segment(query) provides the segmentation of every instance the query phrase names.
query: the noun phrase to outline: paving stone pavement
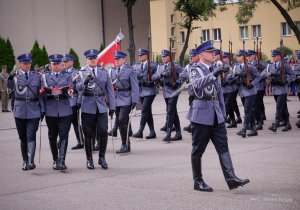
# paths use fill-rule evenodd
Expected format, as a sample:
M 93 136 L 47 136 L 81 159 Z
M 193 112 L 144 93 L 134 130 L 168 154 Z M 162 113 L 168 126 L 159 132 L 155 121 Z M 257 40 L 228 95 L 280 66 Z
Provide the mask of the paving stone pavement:
M 214 193 L 194 192 L 190 160 L 191 144 L 191 135 L 183 131 L 183 141 L 166 144 L 161 141 L 165 134 L 158 129 L 165 123 L 165 103 L 160 92 L 153 104 L 154 119 L 157 136 L 156 140 L 132 139 L 132 153 L 125 155 L 114 155 L 112 141 L 109 137 L 106 157 L 109 167 L 107 171 L 98 166 L 92 171 L 85 168 L 85 154 L 83 150 L 69 150 L 76 143 L 74 131 L 70 130 L 69 145 L 66 160 L 68 168 L 66 173 L 55 171 L 51 169 L 52 159 L 47 136 L 47 128 L 44 121 L 41 133 L 42 144 L 40 164 L 39 160 L 38 145 L 35 160 L 37 166 L 36 170 L 23 172 L 20 167 L 22 162 L 19 141 L 12 113 L 0 113 L 0 210 L 15 209 L 114 209 L 240 209 L 246 210 L 257 209 L 300 209 L 300 129 L 295 126 L 300 103 L 297 97 L 289 96 L 288 106 L 291 117 L 292 130 L 284 134 L 280 128 L 276 134 L 266 129 L 274 121 L 275 110 L 274 97 L 264 97 L 267 117 L 263 131 L 259 131 L 259 136 L 244 139 L 234 134 L 242 127 L 239 123 L 238 128 L 228 129 L 229 145 L 236 174 L 242 178 L 249 178 L 251 182 L 242 188 L 230 191 L 225 182 L 218 160 L 217 154 L 212 144 L 209 144 L 203 157 L 203 173 L 205 181 L 214 188 Z M 178 109 L 182 128 L 189 123 L 185 118 L 188 108 L 188 94 L 184 91 L 179 98 Z M 133 131 L 138 131 L 140 116 L 138 110 L 132 120 Z M 114 150 L 118 149 L 121 143 L 119 136 L 114 139 Z M 95 165 L 99 160 L 95 151 L 94 156 Z M 145 128 L 144 136 L 148 135 L 149 129 Z M 239 105 L 241 113 L 244 109 Z M 37 139 L 39 143 L 39 131 L 38 131 Z M 238 104 L 242 103 L 238 97 Z

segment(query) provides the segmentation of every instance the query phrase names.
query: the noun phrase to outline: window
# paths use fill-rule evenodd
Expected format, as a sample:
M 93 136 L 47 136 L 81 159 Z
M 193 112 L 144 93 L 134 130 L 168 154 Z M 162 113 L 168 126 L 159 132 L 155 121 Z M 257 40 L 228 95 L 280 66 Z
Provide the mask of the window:
M 252 28 L 252 36 L 253 38 L 260 37 L 261 37 L 261 25 L 253 25 Z
M 283 23 L 281 23 L 281 33 L 282 31 L 281 35 L 284 36 L 290 36 L 291 34 L 291 29 L 287 23 L 285 22 Z
M 171 23 L 174 23 L 174 14 L 171 14 L 170 20 L 171 18 Z
M 175 35 L 175 27 L 171 27 L 171 37 L 174 37 Z
M 220 41 L 221 39 L 221 29 L 219 28 L 215 28 L 217 29 L 213 29 L 213 34 L 215 42 L 216 41 Z
M 202 30 L 202 41 L 204 42 L 210 40 L 209 30 Z
M 296 21 L 295 23 L 298 29 L 299 31 L 300 29 L 300 21 Z
M 248 26 L 241 26 L 240 29 L 240 39 L 248 39 Z
M 181 31 L 180 34 L 180 42 L 183 43 L 185 42 L 185 35 L 184 31 Z
M 171 48 L 174 49 L 175 49 L 175 40 L 172 39 L 171 42 Z

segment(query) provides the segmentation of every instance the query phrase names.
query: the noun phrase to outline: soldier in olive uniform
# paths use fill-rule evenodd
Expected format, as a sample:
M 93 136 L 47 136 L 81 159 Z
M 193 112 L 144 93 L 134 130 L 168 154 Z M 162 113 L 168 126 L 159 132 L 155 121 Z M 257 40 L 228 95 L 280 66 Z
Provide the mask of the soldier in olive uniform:
M 63 171 L 67 169 L 65 162 L 66 154 L 68 143 L 69 132 L 71 124 L 72 118 L 72 109 L 70 105 L 69 97 L 72 92 L 72 79 L 70 74 L 63 70 L 63 66 L 62 61 L 63 55 L 57 54 L 48 56 L 51 62 L 51 67 L 52 71 L 48 73 L 42 75 L 42 86 L 41 93 L 43 93 L 44 105 L 44 109 L 42 109 L 42 115 L 46 117 L 46 122 L 48 129 L 48 134 L 50 146 L 53 158 L 53 169 Z M 59 143 L 56 141 L 59 135 Z
M 172 94 L 178 89 L 179 89 L 182 83 L 182 78 L 178 77 L 183 70 L 179 64 L 171 61 L 171 52 L 167 50 L 162 50 L 162 58 L 163 62 L 158 66 L 157 71 L 151 78 L 155 81 L 163 84 L 163 96 L 164 96 L 167 108 L 167 134 L 163 140 L 167 142 L 174 141 L 182 140 L 181 130 L 179 117 L 177 111 L 177 104 L 178 98 L 180 93 L 177 93 L 174 97 Z M 176 132 L 175 136 L 171 138 L 171 131 L 174 123 Z
M 8 89 L 8 81 L 9 74 L 7 72 L 7 66 L 5 65 L 3 65 L 2 68 L 0 75 L 0 92 L 1 96 L 2 112 L 11 112 L 8 109 L 9 96 Z
M 15 121 L 20 141 L 21 150 L 23 161 L 22 171 L 31 170 L 36 168 L 34 161 L 36 146 L 36 133 L 38 129 L 39 122 L 41 115 L 41 106 L 43 106 L 43 103 L 41 103 L 41 99 L 39 91 L 41 86 L 41 79 L 39 73 L 30 71 L 32 58 L 30 54 L 23 54 L 18 57 L 19 65 L 20 69 L 16 72 L 14 78 L 12 75 L 11 81 L 12 87 L 15 91 L 14 90 L 15 98 L 14 109 L 13 109 Z
M 153 80 L 152 79 L 152 75 L 155 73 L 157 69 L 157 65 L 154 63 L 150 62 L 150 58 L 148 60 L 149 52 L 145 49 L 140 48 L 138 52 L 140 63 L 139 63 L 135 65 L 135 69 L 139 83 L 140 91 L 140 98 L 142 106 L 141 116 L 140 127 L 137 133 L 134 134 L 133 137 L 138 138 L 143 138 L 143 131 L 145 127 L 146 123 L 147 123 L 149 127 L 150 133 L 146 138 L 147 139 L 151 139 L 156 138 L 156 134 L 154 129 L 154 125 L 152 113 L 152 104 L 158 92 L 157 87 Z
M 115 51 L 114 56 L 117 68 L 112 69 L 111 76 L 112 74 L 112 82 L 115 86 L 116 95 L 116 118 L 120 132 L 122 143 L 121 148 L 115 152 L 119 154 L 123 153 L 127 153 L 131 151 L 131 148 L 128 133 L 128 124 L 130 115 L 132 111 L 135 107 L 139 99 L 139 90 L 137 76 L 134 70 L 131 66 L 125 63 L 126 56 L 127 56 L 124 52 L 120 51 Z
M 275 121 L 272 126 L 269 127 L 269 130 L 276 132 L 282 117 L 286 124 L 282 131 L 285 132 L 292 129 L 289 120 L 289 114 L 287 106 L 288 83 L 293 79 L 294 73 L 290 66 L 282 61 L 283 52 L 276 50 L 272 50 L 271 55 L 273 60 L 273 64 L 268 64 L 261 74 L 264 79 L 270 78 L 271 88 L 271 92 L 276 102 L 276 108 Z
M 230 190 L 249 183 L 249 179 L 242 180 L 235 175 L 228 146 L 227 133 L 224 120 L 226 115 L 223 94 L 221 86 L 221 81 L 219 76 L 224 70 L 218 66 L 215 68 L 211 66 L 215 59 L 214 51 L 215 49 L 210 40 L 200 45 L 197 49 L 199 55 L 200 61 L 197 65 L 193 66 L 191 70 L 192 93 L 194 99 L 188 113 L 187 117 L 192 123 L 192 148 L 191 159 L 194 183 L 194 190 L 207 192 L 211 192 L 214 190 L 205 183 L 202 174 L 202 167 L 201 159 L 210 140 L 212 141 L 218 154 L 221 166 L 225 179 Z

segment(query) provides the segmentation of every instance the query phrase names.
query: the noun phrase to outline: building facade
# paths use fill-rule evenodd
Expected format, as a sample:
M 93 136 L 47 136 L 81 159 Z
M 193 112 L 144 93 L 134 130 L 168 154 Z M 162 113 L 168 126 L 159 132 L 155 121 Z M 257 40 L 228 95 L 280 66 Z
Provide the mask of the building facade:
M 14 52 L 16 56 L 22 53 L 28 52 L 31 50 L 35 40 L 37 40 L 41 46 L 45 45 L 48 54 L 61 53 L 67 53 L 71 47 L 76 51 L 80 59 L 81 65 L 84 65 L 85 59 L 83 55 L 84 51 L 91 48 L 98 49 L 102 43 L 109 44 L 121 30 L 125 37 L 121 45 L 122 50 L 127 52 L 128 44 L 127 10 L 121 0 L 0 0 L 0 36 L 4 38 L 9 38 L 13 46 Z M 137 1 L 133 8 L 133 14 L 134 32 L 136 48 L 147 46 L 147 38 L 149 33 L 150 17 L 150 8 L 149 1 Z
M 229 41 L 233 42 L 233 52 L 235 52 L 243 47 L 242 41 L 245 41 L 245 49 L 254 49 L 254 41 L 256 46 L 257 36 L 259 39 L 259 44 L 261 41 L 261 47 L 263 54 L 270 58 L 270 51 L 280 46 L 280 42 L 285 46 L 293 50 L 295 57 L 295 52 L 300 50 L 300 46 L 294 34 L 278 10 L 272 3 L 267 3 L 259 4 L 252 19 L 245 25 L 238 25 L 235 18 L 238 8 L 237 4 L 227 4 L 227 10 L 222 12 L 218 10 L 215 11 L 215 16 L 208 19 L 208 21 L 202 22 L 198 21 L 193 23 L 193 27 L 199 27 L 194 29 L 190 36 L 189 43 L 189 49 L 193 48 L 201 43 L 201 42 L 214 39 L 215 47 L 219 48 L 222 39 L 222 51 L 228 51 L 229 45 Z M 152 37 L 152 46 L 153 52 L 160 53 L 161 49 L 168 49 L 170 45 L 169 38 L 172 38 L 171 44 L 177 60 L 182 50 L 186 36 L 186 30 L 180 28 L 178 23 L 183 22 L 183 14 L 177 11 L 174 11 L 174 0 L 150 0 Z M 289 14 L 296 23 L 299 29 L 300 27 L 300 7 L 289 11 Z M 157 11 L 162 11 L 158 13 Z

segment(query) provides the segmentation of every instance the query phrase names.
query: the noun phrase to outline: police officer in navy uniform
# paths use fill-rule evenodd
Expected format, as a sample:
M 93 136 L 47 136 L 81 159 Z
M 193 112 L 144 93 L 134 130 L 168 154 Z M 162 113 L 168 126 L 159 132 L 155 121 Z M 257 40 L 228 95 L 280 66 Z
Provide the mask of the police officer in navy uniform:
M 63 55 L 59 54 L 56 54 L 48 56 L 51 62 L 51 67 L 52 71 L 46 74 L 42 75 L 42 87 L 41 92 L 43 96 L 45 107 L 42 111 L 42 115 L 46 115 L 46 122 L 48 129 L 48 134 L 50 146 L 53 158 L 53 169 L 63 171 L 67 169 L 65 162 L 66 154 L 68 143 L 69 132 L 71 124 L 72 118 L 72 109 L 70 103 L 69 97 L 72 92 L 72 79 L 70 74 L 63 70 L 63 66 L 62 61 Z M 56 141 L 59 135 L 59 143 Z
M 223 71 L 223 69 L 219 67 L 213 68 L 212 64 L 214 61 L 214 51 L 215 49 L 210 40 L 200 45 L 197 49 L 199 55 L 200 61 L 197 66 L 191 69 L 191 73 L 192 75 L 191 80 L 193 88 L 193 93 L 194 99 L 188 113 L 187 117 L 192 123 L 192 147 L 191 159 L 194 183 L 194 189 L 200 191 L 211 192 L 214 190 L 205 183 L 202 176 L 201 159 L 204 152 L 210 139 L 212 141 L 218 154 L 223 173 L 230 190 L 249 183 L 249 179 L 242 180 L 235 175 L 228 146 L 227 133 L 224 120 L 226 115 L 222 89 L 221 86 L 221 81 L 219 76 Z
M 263 121 L 265 117 L 265 109 L 263 99 L 265 91 L 266 85 L 266 81 L 264 78 L 260 78 L 262 79 L 257 83 L 256 84 L 257 93 L 254 105 L 255 113 L 255 118 L 257 122 L 256 130 L 262 130 L 263 128 Z M 256 51 L 251 50 L 247 50 L 246 53 L 248 63 L 254 66 L 260 73 L 266 68 L 266 64 L 261 61 L 258 62 Z
M 180 65 L 175 62 L 171 62 L 171 52 L 167 50 L 162 50 L 162 55 L 161 53 L 163 63 L 158 66 L 157 71 L 151 78 L 157 82 L 163 83 L 163 95 L 166 103 L 167 109 L 167 134 L 164 138 L 163 141 L 167 142 L 174 141 L 182 140 L 181 130 L 179 117 L 177 111 L 177 103 L 180 92 L 173 96 L 172 94 L 178 89 L 179 89 L 182 83 L 182 78 L 179 77 L 180 73 L 183 71 Z M 176 132 L 175 136 L 171 138 L 171 132 L 173 124 L 174 124 Z
M 157 87 L 153 80 L 152 81 L 152 76 L 156 71 L 158 66 L 154 63 L 150 62 L 150 58 L 148 59 L 149 54 L 148 50 L 141 48 L 138 51 L 139 61 L 141 62 L 135 65 L 135 69 L 137 76 L 139 84 L 140 90 L 140 98 L 142 107 L 141 114 L 140 127 L 137 133 L 134 134 L 133 137 L 138 138 L 143 138 L 143 131 L 147 122 L 150 132 L 148 136 L 146 136 L 146 139 L 151 139 L 156 138 L 156 134 L 154 129 L 154 125 L 152 113 L 152 104 L 158 92 Z
M 199 57 L 195 49 L 190 49 L 189 53 L 190 63 L 187 65 L 185 67 L 180 76 L 181 77 L 185 77 L 184 74 L 187 74 L 187 82 L 189 82 L 189 79 L 191 67 L 199 62 Z M 189 125 L 183 128 L 183 130 L 189 132 L 187 133 L 191 133 L 191 123 L 189 123 Z M 189 97 L 189 106 L 191 105 L 193 98 L 193 97 L 191 94 Z M 191 85 L 188 89 L 188 91 L 192 91 Z
M 235 118 L 234 111 L 236 100 L 236 96 L 235 91 L 236 93 L 237 84 L 233 83 L 230 83 L 227 78 L 230 72 L 227 72 L 224 76 L 222 83 L 222 87 L 224 95 L 224 99 L 226 112 L 226 116 L 229 116 L 230 121 L 230 125 L 227 126 L 227 128 L 235 128 L 237 127 L 237 123 Z M 233 70 L 231 69 L 230 60 L 230 53 L 228 52 L 224 52 L 222 55 L 223 61 L 223 65 L 226 66 L 230 66 L 230 70 Z
M 81 106 L 80 102 L 78 102 L 79 98 L 79 93 L 76 89 L 76 79 L 78 76 L 78 71 L 73 67 L 74 59 L 75 59 L 74 56 L 73 56 L 69 54 L 64 54 L 63 60 L 64 64 L 65 71 L 70 74 L 71 74 L 73 84 L 72 89 L 73 89 L 73 93 L 71 97 L 69 98 L 70 100 L 70 104 L 72 108 L 72 122 L 77 141 L 78 142 L 76 146 L 74 146 L 71 148 L 72 150 L 81 149 L 83 148 L 83 136 L 81 132 L 80 128 L 78 125 L 78 113 Z
M 131 152 L 131 148 L 128 134 L 127 132 L 128 128 L 129 116 L 132 111 L 135 107 L 139 99 L 139 88 L 138 83 L 137 76 L 133 68 L 129 65 L 125 63 L 126 57 L 128 55 L 121 51 L 115 51 L 114 54 L 115 61 L 117 68 L 112 69 L 112 82 L 115 86 L 116 96 L 116 116 L 121 137 L 122 143 L 120 149 L 115 152 L 118 154 Z
M 258 134 L 256 129 L 254 117 L 255 113 L 254 107 L 255 99 L 257 93 L 256 84 L 260 82 L 261 78 L 260 74 L 254 66 L 246 63 L 244 63 L 244 56 L 246 56 L 245 51 L 239 49 L 236 54 L 238 63 L 234 66 L 233 70 L 228 76 L 229 81 L 236 80 L 240 82 L 239 94 L 242 100 L 244 107 L 244 114 L 245 112 L 244 119 L 243 128 L 236 134 L 245 138 L 246 135 L 246 131 L 248 127 L 251 131 L 247 135 L 248 136 L 257 136 Z
M 97 55 L 100 53 L 94 49 L 89 50 L 85 51 L 86 61 L 87 65 L 85 69 L 82 70 L 82 75 L 79 80 L 76 86 L 78 91 L 82 91 L 82 122 L 83 130 L 85 138 L 85 145 L 87 161 L 87 169 L 94 169 L 94 165 L 92 155 L 92 140 L 94 137 L 94 131 L 97 131 L 97 135 L 99 139 L 99 158 L 98 163 L 103 169 L 107 169 L 108 165 L 105 159 L 105 156 L 108 138 L 107 129 L 108 131 L 108 114 L 112 117 L 115 110 L 115 100 L 110 77 L 107 71 L 103 68 L 97 66 Z
M 38 129 L 40 117 L 41 117 L 41 106 L 43 106 L 40 96 L 39 91 L 41 87 L 41 82 L 39 73 L 30 71 L 32 59 L 30 54 L 23 54 L 17 57 L 19 64 L 20 69 L 16 72 L 14 77 L 10 77 L 12 86 L 14 88 L 15 100 L 13 112 L 18 133 L 20 141 L 21 150 L 23 161 L 22 171 L 31 170 L 36 168 L 34 161 L 36 146 L 36 133 Z
M 265 78 L 269 78 L 271 85 L 271 92 L 276 102 L 276 107 L 275 122 L 268 129 L 274 132 L 276 132 L 282 117 L 285 122 L 286 124 L 282 131 L 285 132 L 292 129 L 289 120 L 289 114 L 287 106 L 288 83 L 291 82 L 294 76 L 294 72 L 288 64 L 281 61 L 283 54 L 280 50 L 272 50 L 271 55 L 273 60 L 273 64 L 268 64 L 261 74 Z

